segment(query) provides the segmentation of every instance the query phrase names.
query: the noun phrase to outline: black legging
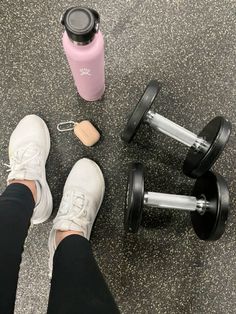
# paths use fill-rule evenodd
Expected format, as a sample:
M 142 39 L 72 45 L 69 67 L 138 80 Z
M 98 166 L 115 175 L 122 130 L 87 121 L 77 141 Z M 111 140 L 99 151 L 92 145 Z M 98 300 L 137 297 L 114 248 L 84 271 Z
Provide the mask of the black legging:
M 80 314 L 100 313 L 104 314 L 109 313 L 120 313 L 93 256 L 89 241 L 83 237 L 78 235 L 72 235 L 65 238 L 59 245 L 55 252 L 53 264 L 54 264 L 48 308 L 48 313 L 65 314 L 82 313 Z M 9 185 L 0 197 L 0 313 L 9 314 L 14 313 L 14 309 L 18 276 L 25 239 L 27 235 L 31 217 L 35 206 L 33 197 L 31 191 L 24 185 L 18 183 Z

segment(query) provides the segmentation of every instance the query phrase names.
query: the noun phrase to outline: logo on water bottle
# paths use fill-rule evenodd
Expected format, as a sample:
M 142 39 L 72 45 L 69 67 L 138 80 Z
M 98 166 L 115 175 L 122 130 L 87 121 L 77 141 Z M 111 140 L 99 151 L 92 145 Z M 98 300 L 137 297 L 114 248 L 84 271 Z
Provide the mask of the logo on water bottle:
M 80 75 L 83 76 L 87 76 L 85 75 L 90 76 L 91 76 L 91 70 L 87 68 L 81 68 L 80 71 Z

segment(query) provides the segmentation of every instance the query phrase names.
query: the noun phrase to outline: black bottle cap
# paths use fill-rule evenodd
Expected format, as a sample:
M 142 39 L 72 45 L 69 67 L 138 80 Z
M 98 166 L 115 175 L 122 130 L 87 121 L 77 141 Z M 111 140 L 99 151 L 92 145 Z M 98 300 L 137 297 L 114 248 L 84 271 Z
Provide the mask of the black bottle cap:
M 99 14 L 94 10 L 89 8 L 81 7 L 72 7 L 67 10 L 63 15 L 61 21 L 62 25 L 64 25 L 69 38 L 73 41 L 83 45 L 88 43 L 92 41 L 94 36 L 98 31 L 100 19 Z

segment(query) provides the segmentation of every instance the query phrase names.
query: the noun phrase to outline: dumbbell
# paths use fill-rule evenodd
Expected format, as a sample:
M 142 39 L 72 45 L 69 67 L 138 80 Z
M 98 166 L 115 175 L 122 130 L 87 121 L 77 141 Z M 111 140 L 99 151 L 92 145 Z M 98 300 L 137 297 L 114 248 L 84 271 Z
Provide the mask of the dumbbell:
M 128 179 L 126 200 L 124 225 L 127 232 L 137 232 L 141 223 L 144 205 L 164 209 L 172 209 L 185 210 L 190 212 L 193 229 L 199 238 L 206 241 L 214 241 L 220 238 L 224 234 L 226 223 L 228 216 L 230 199 L 229 198 L 229 191 L 226 183 L 224 179 L 221 175 L 209 171 L 197 179 L 192 192 L 192 196 L 177 195 L 171 194 L 167 194 L 156 192 L 146 192 L 144 188 L 144 171 L 142 163 L 132 163 L 129 173 Z
M 219 116 L 216 117 L 208 123 L 198 136 L 164 117 L 150 110 L 153 103 L 161 88 L 161 84 L 154 80 L 149 83 L 135 108 L 129 118 L 124 130 L 121 135 L 123 141 L 130 143 L 143 121 L 144 122 L 150 124 L 150 126 L 167 135 L 190 147 L 183 165 L 183 173 L 190 177 L 196 178 L 201 176 L 210 169 L 219 157 L 228 141 L 231 131 L 231 123 L 223 117 Z

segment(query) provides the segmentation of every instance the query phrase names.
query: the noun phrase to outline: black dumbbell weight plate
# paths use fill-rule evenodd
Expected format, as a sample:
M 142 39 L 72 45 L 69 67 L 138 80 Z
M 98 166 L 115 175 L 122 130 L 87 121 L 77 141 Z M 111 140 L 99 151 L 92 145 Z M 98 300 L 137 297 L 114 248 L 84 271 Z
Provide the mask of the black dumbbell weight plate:
M 126 232 L 137 232 L 139 228 L 142 218 L 143 207 L 144 201 L 144 180 L 143 167 L 141 163 L 132 163 L 131 168 L 130 166 L 128 181 L 127 185 L 127 189 L 125 209 L 125 217 L 124 224 Z
M 229 191 L 226 182 L 222 176 L 209 171 L 203 176 L 197 179 L 193 191 L 192 195 L 199 199 L 203 196 L 210 204 L 209 208 L 207 208 L 204 214 L 201 214 L 196 211 L 191 213 L 191 218 L 193 227 L 196 233 L 200 239 L 208 241 L 214 241 L 219 239 L 224 233 L 227 220 L 228 216 L 230 200 L 229 195 Z
M 121 135 L 122 140 L 128 143 L 132 140 L 139 128 L 148 111 L 149 111 L 151 107 L 153 102 L 161 89 L 161 84 L 155 80 L 151 80 L 153 81 L 150 81 L 145 90 L 143 94 L 132 113 L 126 125 L 124 130 Z
M 188 153 L 184 162 L 183 169 L 184 174 L 190 177 L 195 178 L 202 176 L 206 172 L 210 169 L 219 157 L 228 141 L 231 131 L 231 123 L 222 117 L 216 117 L 207 124 L 198 137 L 202 138 L 208 142 L 211 146 L 205 151 L 196 151 L 196 148 L 191 147 Z

